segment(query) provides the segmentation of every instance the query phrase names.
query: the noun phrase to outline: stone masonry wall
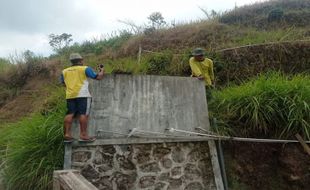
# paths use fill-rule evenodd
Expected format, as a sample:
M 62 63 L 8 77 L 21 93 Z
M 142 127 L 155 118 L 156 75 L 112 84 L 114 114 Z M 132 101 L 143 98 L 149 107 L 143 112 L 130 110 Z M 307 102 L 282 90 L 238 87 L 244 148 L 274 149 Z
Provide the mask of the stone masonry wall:
M 121 145 L 84 146 L 73 147 L 72 152 L 72 168 L 80 170 L 83 176 L 96 186 L 99 190 L 137 190 L 141 189 L 154 190 L 193 190 L 216 189 L 209 150 L 208 142 L 189 142 L 181 143 L 176 143 L 141 144 Z

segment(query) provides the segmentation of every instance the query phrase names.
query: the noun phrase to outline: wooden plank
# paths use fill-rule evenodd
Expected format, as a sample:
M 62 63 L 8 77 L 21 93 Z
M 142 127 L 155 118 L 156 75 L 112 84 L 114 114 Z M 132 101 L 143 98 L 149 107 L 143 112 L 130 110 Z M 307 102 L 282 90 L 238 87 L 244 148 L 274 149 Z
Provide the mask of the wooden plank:
M 303 147 L 306 153 L 310 156 L 310 148 L 299 134 L 297 134 L 299 133 L 295 134 L 295 136 L 300 143 Z
M 53 177 L 54 175 L 53 184 L 53 190 L 98 190 L 97 188 L 83 177 L 78 170 L 62 170 L 58 171 L 54 171 Z

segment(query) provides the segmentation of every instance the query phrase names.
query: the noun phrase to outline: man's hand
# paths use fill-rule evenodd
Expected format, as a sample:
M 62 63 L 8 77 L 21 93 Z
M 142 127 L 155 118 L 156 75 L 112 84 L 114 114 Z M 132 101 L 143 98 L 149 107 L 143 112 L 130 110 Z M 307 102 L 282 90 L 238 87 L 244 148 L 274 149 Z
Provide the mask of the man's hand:
M 97 66 L 99 67 L 98 68 L 101 73 L 101 70 L 104 70 L 104 66 L 105 65 L 101 64 Z
M 104 74 L 104 66 L 105 65 L 102 64 L 98 65 L 99 71 L 99 72 L 96 79 L 99 80 L 101 80 L 103 78 Z

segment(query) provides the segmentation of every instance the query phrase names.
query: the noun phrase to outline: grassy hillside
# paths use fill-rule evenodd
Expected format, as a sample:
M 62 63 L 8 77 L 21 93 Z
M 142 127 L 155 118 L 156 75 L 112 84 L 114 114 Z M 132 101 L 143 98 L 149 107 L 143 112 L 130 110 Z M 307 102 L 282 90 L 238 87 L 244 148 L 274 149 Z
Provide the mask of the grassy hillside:
M 241 25 L 250 26 L 260 29 L 271 29 L 271 27 L 291 27 L 289 26 L 301 27 L 310 26 L 310 2 L 306 0 L 272 0 L 265 2 L 261 3 L 257 3 L 253 5 L 244 6 L 233 10 L 221 16 L 220 21 L 221 23 L 230 24 L 237 24 Z
M 238 8 L 208 20 L 186 23 L 146 33 L 131 34 L 130 32 L 123 32 L 108 39 L 96 41 L 89 41 L 68 47 L 47 59 L 27 53 L 14 65 L 4 59 L 0 59 L 0 165 L 4 172 L 5 182 L 9 189 L 49 189 L 51 182 L 51 172 L 55 169 L 61 168 L 63 156 L 62 129 L 62 120 L 65 110 L 64 91 L 57 82 L 60 71 L 69 64 L 68 59 L 68 52 L 80 52 L 85 58 L 85 62 L 95 69 L 99 63 L 105 63 L 106 73 L 122 73 L 185 76 L 190 76 L 190 69 L 188 63 L 191 50 L 195 47 L 204 47 L 207 51 L 207 56 L 213 59 L 216 73 L 217 89 L 213 92 L 214 98 L 210 106 L 211 115 L 219 119 L 218 133 L 235 134 L 242 136 L 288 138 L 293 136 L 296 132 L 300 132 L 305 139 L 309 139 L 309 99 L 310 47 L 309 0 L 286 0 L 284 1 L 272 1 Z M 237 180 L 232 182 L 232 189 L 250 189 L 253 178 L 241 184 Z M 293 187 L 287 180 L 281 180 L 282 186 Z M 237 165 L 236 169 L 232 168 L 233 175 L 240 177 Z M 300 186 L 306 185 L 303 181 L 309 181 L 305 173 L 300 173 L 305 176 Z M 259 185 L 260 189 L 268 189 L 268 183 Z M 140 47 L 142 48 L 140 59 L 136 58 Z M 277 71 L 277 74 L 269 75 L 269 71 Z M 271 179 L 276 175 L 270 174 Z M 272 185 L 277 188 L 277 183 Z

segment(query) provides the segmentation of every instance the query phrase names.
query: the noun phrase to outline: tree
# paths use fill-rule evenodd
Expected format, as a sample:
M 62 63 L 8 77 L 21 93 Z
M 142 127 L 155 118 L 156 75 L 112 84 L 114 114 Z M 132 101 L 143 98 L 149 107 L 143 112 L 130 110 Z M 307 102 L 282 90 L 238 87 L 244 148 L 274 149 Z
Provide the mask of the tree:
M 56 53 L 61 53 L 61 52 L 63 49 L 68 47 L 70 43 L 71 42 L 73 41 L 72 36 L 71 34 L 64 33 L 60 35 L 52 34 L 49 35 L 49 43 L 50 45 Z
M 151 24 L 151 26 L 155 28 L 156 29 L 158 29 L 162 27 L 166 24 L 166 22 L 163 17 L 161 13 L 159 12 L 155 12 L 151 14 L 148 18 L 150 20 Z

